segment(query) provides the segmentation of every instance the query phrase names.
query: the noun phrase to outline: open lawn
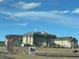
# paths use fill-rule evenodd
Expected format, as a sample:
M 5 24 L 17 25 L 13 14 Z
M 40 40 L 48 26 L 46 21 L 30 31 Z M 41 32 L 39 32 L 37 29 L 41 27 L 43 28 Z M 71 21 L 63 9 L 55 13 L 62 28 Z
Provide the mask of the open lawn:
M 27 52 L 26 48 L 17 47 L 13 49 L 17 51 L 14 51 L 17 53 L 15 54 L 10 54 L 0 53 L 0 59 L 79 59 L 79 49 L 78 48 L 76 49 L 71 49 L 57 48 L 37 48 L 36 50 L 36 54 L 30 54 L 24 53 L 26 49 Z M 6 52 L 5 49 L 6 51 L 5 47 L 0 47 L 0 52 Z M 78 53 L 75 53 L 72 51 L 77 50 L 78 50 Z
M 4 55 L 0 56 L 0 59 L 79 59 L 79 57 L 52 57 L 40 56 L 32 55 L 26 54 L 22 54 L 16 55 L 6 54 L 8 55 Z

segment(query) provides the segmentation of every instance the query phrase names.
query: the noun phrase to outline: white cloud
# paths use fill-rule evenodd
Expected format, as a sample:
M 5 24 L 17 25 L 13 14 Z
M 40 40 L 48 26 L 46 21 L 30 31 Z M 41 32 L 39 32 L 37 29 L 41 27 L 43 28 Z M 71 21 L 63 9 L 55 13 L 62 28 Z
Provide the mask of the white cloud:
M 55 14 L 53 15 L 58 14 L 66 14 L 71 12 L 68 10 L 61 11 L 55 10 L 51 10 L 53 11 L 36 11 L 38 12 L 33 11 L 27 12 L 23 12 L 15 13 L 14 15 L 18 17 L 22 17 L 29 16 L 33 16 L 44 17 L 45 16 L 46 17 L 54 17 L 51 15 Z M 51 16 L 49 16 L 49 15 L 50 15 Z
M 0 0 L 0 2 L 3 2 L 5 0 Z
M 12 24 L 0 24 L 0 27 L 4 27 L 11 26 L 28 26 L 30 24 L 28 23 L 16 23 Z
M 30 23 L 17 23 L 16 25 L 22 26 L 26 26 Z
M 70 27 L 74 28 L 72 27 L 78 27 L 79 29 L 78 25 L 79 27 L 79 22 L 78 24 L 79 20 L 78 21 L 79 18 L 77 17 L 71 16 L 63 14 L 58 12 L 58 14 L 56 11 L 56 13 L 52 11 L 39 11 L 41 12 L 37 11 L 39 12 L 35 12 L 31 11 L 33 12 L 25 12 L 15 13 L 15 16 L 18 17 L 26 17 L 31 16 L 29 17 L 33 19 L 34 17 L 34 20 L 36 16 L 36 20 L 41 20 L 38 18 L 44 18 L 46 19 L 42 19 L 46 21 L 47 18 L 49 20 L 47 21 L 52 21 L 53 23 L 62 25 Z M 66 13 L 65 11 L 64 13 Z
M 42 4 L 40 3 L 33 3 L 35 2 L 29 3 L 23 2 L 19 2 L 13 5 L 14 6 L 17 8 L 24 9 L 26 10 L 35 8 L 39 6 L 40 5 Z
M 79 14 L 79 8 L 75 8 L 77 9 L 74 9 L 71 13 Z
M 15 17 L 13 14 L 13 13 L 7 11 L 1 10 L 0 9 L 0 13 L 5 15 L 7 16 L 3 18 L 10 19 L 14 19 Z
M 68 10 L 61 11 L 57 10 L 54 10 L 51 12 L 56 13 L 65 14 L 71 12 Z
M 0 13 L 7 15 L 12 15 L 12 13 L 7 11 L 0 10 Z
M 22 17 L 21 18 L 23 17 L 22 22 L 24 20 L 28 20 L 23 18 L 31 18 L 31 20 L 35 20 L 39 21 L 40 20 L 42 19 L 43 21 L 50 21 L 56 24 L 59 24 L 70 27 L 78 27 L 79 29 L 78 25 L 79 27 L 79 22 L 78 24 L 79 20 L 78 21 L 79 18 L 77 17 L 76 17 L 69 15 L 64 15 L 67 13 L 71 13 L 68 11 L 57 12 L 59 11 L 55 12 L 57 11 L 31 11 L 27 12 L 18 12 L 14 13 L 6 12 L 2 12 L 5 14 L 17 17 L 18 18 Z M 28 24 L 20 24 L 20 23 L 17 25 L 21 25 L 24 26 Z M 35 18 L 36 18 L 37 19 L 35 19 Z M 16 18 L 16 20 L 17 20 L 17 19 Z M 40 18 L 41 18 L 41 19 L 40 19 Z
M 64 14 L 69 13 L 69 10 L 60 11 L 56 10 L 48 11 L 35 11 L 23 12 L 18 12 L 14 13 L 6 11 L 0 10 L 0 13 L 7 15 L 11 18 L 19 17 L 32 16 L 44 17 L 44 16 L 48 17 L 52 17 L 52 14 L 55 14 L 53 15 L 58 14 Z M 49 15 L 51 16 L 48 16 Z
M 14 15 L 17 17 L 23 17 L 27 16 L 40 17 L 47 17 L 50 18 L 48 17 L 52 18 L 54 14 L 55 15 L 60 14 L 65 14 L 69 12 L 70 11 L 40 11 L 34 12 L 36 11 L 31 11 L 29 12 L 23 12 L 15 13 Z M 49 15 L 50 15 L 50 16 L 49 17 Z
M 39 30 L 36 28 L 33 30 L 36 32 Z

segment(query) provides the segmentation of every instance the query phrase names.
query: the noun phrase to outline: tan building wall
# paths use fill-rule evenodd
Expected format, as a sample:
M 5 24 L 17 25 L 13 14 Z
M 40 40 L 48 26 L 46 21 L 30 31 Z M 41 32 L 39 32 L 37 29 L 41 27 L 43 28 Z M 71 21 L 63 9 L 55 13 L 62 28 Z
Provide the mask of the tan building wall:
M 57 44 L 63 47 L 71 47 L 71 42 L 70 42 L 66 40 L 67 41 L 60 40 L 62 41 L 58 40 L 60 41 L 55 41 L 55 44 Z
M 27 43 L 26 40 L 27 42 L 25 35 L 22 39 L 22 44 L 26 44 Z
M 32 46 L 33 44 L 33 37 L 31 35 L 31 41 L 30 42 Z
M 33 45 L 33 37 L 31 36 L 24 36 L 22 39 L 22 44 L 26 44 L 24 45 L 28 44 Z

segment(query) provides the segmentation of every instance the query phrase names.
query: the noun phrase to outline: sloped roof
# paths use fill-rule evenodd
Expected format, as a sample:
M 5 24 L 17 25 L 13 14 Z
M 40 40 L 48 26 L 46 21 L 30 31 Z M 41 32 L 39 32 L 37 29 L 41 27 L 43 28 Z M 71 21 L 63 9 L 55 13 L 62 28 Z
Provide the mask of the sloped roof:
M 36 34 L 42 35 L 49 34 L 46 32 L 29 32 L 23 35 L 24 36 L 28 36 Z
M 22 35 L 18 35 L 10 34 L 11 35 L 6 35 L 6 38 L 10 38 L 17 37 L 22 37 Z
M 73 41 L 77 41 L 77 39 L 73 37 L 59 37 L 56 39 L 54 40 L 68 40 Z

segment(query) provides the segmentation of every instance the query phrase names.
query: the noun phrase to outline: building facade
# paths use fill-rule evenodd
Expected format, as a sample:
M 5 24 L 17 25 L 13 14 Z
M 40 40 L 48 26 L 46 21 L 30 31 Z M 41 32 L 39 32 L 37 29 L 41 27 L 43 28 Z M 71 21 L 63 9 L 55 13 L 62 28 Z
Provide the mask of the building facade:
M 32 32 L 30 33 L 24 34 L 22 38 L 22 43 L 23 47 L 25 45 L 33 45 L 33 33 Z
M 57 47 L 70 48 L 76 48 L 78 46 L 77 42 L 78 42 L 76 38 L 72 37 L 58 37 L 55 35 L 48 34 L 47 32 L 29 32 L 23 35 L 11 35 L 13 34 L 9 35 L 6 35 L 5 40 L 5 45 L 9 45 L 12 44 L 14 46 L 31 46 L 44 47 L 55 47 L 53 48 Z
M 22 40 L 22 35 L 18 35 L 10 34 L 11 35 L 6 35 L 5 40 L 5 45 L 6 45 L 10 44 L 8 43 L 9 41 L 12 42 L 13 47 L 14 46 L 21 46 Z
M 47 39 L 46 41 L 47 36 L 46 38 L 47 34 L 46 32 L 31 32 L 27 33 L 24 35 L 23 36 L 22 40 L 23 38 L 22 43 L 22 44 L 27 45 L 27 44 L 33 46 L 37 46 L 46 45 L 46 43 Z
M 55 39 L 55 41 L 54 41 L 56 46 L 54 47 L 58 47 L 71 48 L 76 48 L 78 46 L 77 41 L 77 39 L 73 37 L 57 37 L 59 38 Z
M 25 45 L 37 46 L 40 47 L 50 47 L 51 46 L 52 47 L 54 42 L 53 38 L 54 39 L 57 37 L 55 35 L 51 35 L 46 32 L 28 32 L 30 33 L 25 33 L 27 34 L 23 35 L 22 42 L 23 47 Z

